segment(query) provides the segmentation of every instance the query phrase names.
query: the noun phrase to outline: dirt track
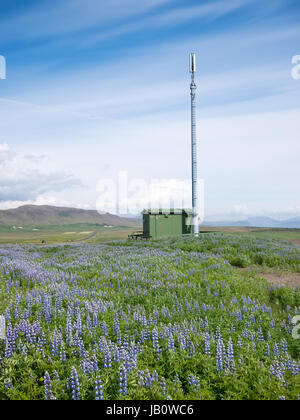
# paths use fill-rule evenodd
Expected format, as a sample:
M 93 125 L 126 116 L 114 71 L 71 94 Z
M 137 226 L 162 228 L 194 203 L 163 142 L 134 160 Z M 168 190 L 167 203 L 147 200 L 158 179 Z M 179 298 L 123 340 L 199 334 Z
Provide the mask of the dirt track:
M 262 277 L 270 283 L 273 284 L 280 286 L 286 286 L 295 289 L 300 286 L 300 273 L 286 273 L 282 274 L 276 273 L 263 273 L 259 275 Z
M 264 279 L 269 283 L 279 286 L 285 286 L 289 287 L 293 289 L 300 288 L 300 273 L 286 272 L 278 272 L 272 269 L 267 269 L 267 271 L 263 271 L 257 267 L 254 267 L 250 269 L 252 273 Z M 238 270 L 244 273 L 249 272 L 249 268 L 238 268 Z
M 291 239 L 293 240 L 289 240 L 289 242 L 296 246 L 300 248 L 300 240 L 298 239 L 293 239 L 295 240 Z
M 79 240 L 74 240 L 74 242 L 83 242 L 88 240 L 94 237 L 97 233 L 98 232 L 93 232 L 92 234 L 84 238 L 78 239 Z

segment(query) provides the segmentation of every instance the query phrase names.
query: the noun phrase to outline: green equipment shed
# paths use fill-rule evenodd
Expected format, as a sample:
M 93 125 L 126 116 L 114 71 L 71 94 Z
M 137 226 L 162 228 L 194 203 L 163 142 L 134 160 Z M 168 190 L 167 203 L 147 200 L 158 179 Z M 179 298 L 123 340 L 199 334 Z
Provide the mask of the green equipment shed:
M 191 220 L 192 214 L 191 210 L 179 209 L 166 209 L 168 210 L 160 209 L 157 210 L 153 209 L 149 209 L 142 212 L 143 218 L 143 238 L 152 239 L 158 239 L 172 236 L 176 236 L 184 234 L 188 234 L 192 233 L 191 226 Z

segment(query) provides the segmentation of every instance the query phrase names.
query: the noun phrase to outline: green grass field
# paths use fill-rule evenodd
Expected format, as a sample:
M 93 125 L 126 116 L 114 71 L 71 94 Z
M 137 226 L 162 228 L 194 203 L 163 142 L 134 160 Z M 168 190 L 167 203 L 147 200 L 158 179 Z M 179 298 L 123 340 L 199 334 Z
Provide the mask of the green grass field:
M 242 227 L 201 227 L 201 232 L 213 231 L 214 232 L 222 232 L 236 234 L 249 234 L 249 236 L 253 236 L 259 238 L 279 240 L 288 241 L 299 242 L 300 246 L 300 229 L 295 229 L 273 228 L 264 228 Z
M 122 227 L 105 228 L 104 226 L 93 224 L 71 224 L 73 225 L 27 226 L 22 229 L 14 229 L 0 226 L 0 244 L 13 243 L 17 244 L 34 243 L 38 244 L 44 241 L 48 244 L 63 243 L 89 241 L 99 243 L 104 242 L 108 240 L 121 239 L 127 238 L 130 233 L 134 231 L 134 228 Z
M 292 334 L 296 325 L 293 320 L 300 312 L 300 248 L 282 240 L 258 238 L 255 232 L 233 233 L 216 232 L 203 234 L 196 238 L 190 236 L 154 241 L 134 241 L 114 240 L 107 244 L 74 243 L 40 246 L 34 244 L 0 245 L 0 312 L 6 319 L 6 342 L 0 340 L 0 400 L 92 400 L 96 399 L 115 400 L 283 400 L 298 400 L 300 395 L 300 340 Z M 270 270 L 283 278 L 293 278 L 295 288 L 276 284 L 269 276 Z M 118 238 L 127 233 L 125 229 L 104 234 L 101 230 L 89 240 L 100 242 L 114 234 Z M 284 239 L 291 238 L 286 231 Z
M 40 243 L 44 241 L 49 244 L 75 242 L 79 242 L 84 241 L 95 244 L 113 240 L 123 240 L 127 238 L 129 234 L 138 229 L 126 227 L 103 228 L 103 226 L 95 224 L 73 224 L 69 225 L 27 226 L 20 230 L 0 226 L 0 244 L 11 243 Z M 220 232 L 252 236 L 258 238 L 288 241 L 296 245 L 300 245 L 300 229 L 283 229 L 261 228 L 235 227 L 206 227 L 201 227 L 201 232 Z

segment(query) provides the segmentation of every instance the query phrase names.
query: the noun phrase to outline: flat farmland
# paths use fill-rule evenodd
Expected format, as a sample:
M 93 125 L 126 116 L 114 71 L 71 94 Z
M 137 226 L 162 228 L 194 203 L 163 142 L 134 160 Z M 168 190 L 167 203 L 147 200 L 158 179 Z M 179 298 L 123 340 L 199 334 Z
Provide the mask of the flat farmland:
M 107 228 L 103 226 L 91 224 L 74 224 L 68 225 L 39 226 L 35 227 L 31 226 L 27 226 L 21 229 L 15 229 L 4 227 L 0 227 L 0 244 L 13 243 L 34 243 L 39 244 L 44 241 L 48 244 L 63 243 L 89 241 L 104 242 L 108 240 L 121 239 L 127 238 L 129 234 L 133 232 L 134 228 L 122 227 L 111 227 Z

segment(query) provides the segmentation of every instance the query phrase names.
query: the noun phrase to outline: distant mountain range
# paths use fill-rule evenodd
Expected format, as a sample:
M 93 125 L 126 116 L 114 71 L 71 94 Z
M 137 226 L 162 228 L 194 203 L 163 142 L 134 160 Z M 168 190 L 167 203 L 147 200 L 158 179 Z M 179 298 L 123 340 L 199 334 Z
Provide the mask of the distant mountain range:
M 208 226 L 240 226 L 255 227 L 278 228 L 300 228 L 300 217 L 297 217 L 286 220 L 282 220 L 280 221 L 272 218 L 266 217 L 251 217 L 245 220 L 237 221 L 214 221 L 204 222 L 203 225 Z
M 19 227 L 45 225 L 69 225 L 82 223 L 89 224 L 107 225 L 114 226 L 126 226 L 140 229 L 142 222 L 141 218 L 122 217 L 108 213 L 99 214 L 96 210 L 88 210 L 62 207 L 46 206 L 26 205 L 15 209 L 5 210 L 0 210 L 0 226 L 12 227 L 13 226 Z M 286 220 L 278 220 L 267 217 L 250 217 L 250 218 L 238 221 L 219 220 L 215 221 L 204 221 L 203 226 L 242 226 L 255 227 L 278 228 L 300 228 L 300 216 Z
M 26 205 L 15 209 L 7 210 L 0 210 L 0 226 L 14 226 L 19 227 L 45 225 L 69 225 L 81 223 L 117 226 L 137 227 L 141 224 L 141 220 L 121 217 L 107 213 L 100 214 L 95 210 L 86 210 L 73 208 L 46 206 Z

